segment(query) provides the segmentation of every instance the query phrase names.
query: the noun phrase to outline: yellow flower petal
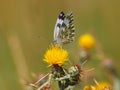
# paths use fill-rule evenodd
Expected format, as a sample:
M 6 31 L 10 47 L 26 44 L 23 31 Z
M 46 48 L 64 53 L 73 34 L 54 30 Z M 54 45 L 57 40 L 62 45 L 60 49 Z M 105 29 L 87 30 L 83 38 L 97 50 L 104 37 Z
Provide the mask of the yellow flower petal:
M 100 82 L 96 87 L 96 90 L 112 90 L 112 88 L 108 83 L 104 82 Z
M 93 86 L 85 86 L 83 90 L 95 90 L 97 89 Z

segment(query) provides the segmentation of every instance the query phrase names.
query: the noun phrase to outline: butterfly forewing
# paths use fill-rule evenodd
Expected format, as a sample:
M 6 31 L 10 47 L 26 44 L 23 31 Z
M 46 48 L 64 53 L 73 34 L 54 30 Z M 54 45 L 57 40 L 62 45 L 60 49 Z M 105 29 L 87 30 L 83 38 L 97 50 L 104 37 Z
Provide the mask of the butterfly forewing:
M 55 25 L 54 32 L 54 42 L 57 43 L 58 43 L 59 35 L 61 31 L 61 27 L 65 17 L 65 15 L 62 11 L 59 15 Z

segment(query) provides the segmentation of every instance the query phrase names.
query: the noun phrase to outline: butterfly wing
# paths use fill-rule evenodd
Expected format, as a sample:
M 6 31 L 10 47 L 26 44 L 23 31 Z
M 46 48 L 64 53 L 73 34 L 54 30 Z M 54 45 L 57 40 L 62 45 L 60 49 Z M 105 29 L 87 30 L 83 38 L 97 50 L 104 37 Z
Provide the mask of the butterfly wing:
M 66 15 L 62 12 L 60 13 L 55 26 L 54 33 L 54 43 L 61 44 L 59 45 L 69 43 L 73 41 L 74 39 L 74 35 L 75 33 L 74 32 L 75 30 L 73 22 L 73 16 L 72 12 L 70 12 L 65 16 Z
M 65 15 L 62 11 L 59 15 L 55 25 L 54 32 L 54 38 L 53 42 L 56 43 L 58 43 L 59 39 L 60 39 L 61 27 L 63 23 L 65 16 Z
M 62 28 L 61 32 L 61 36 L 60 36 L 62 39 L 62 43 L 64 44 L 69 43 L 73 41 L 74 41 L 75 30 L 73 22 L 73 16 L 72 12 L 69 12 L 66 16 L 62 24 L 61 28 Z

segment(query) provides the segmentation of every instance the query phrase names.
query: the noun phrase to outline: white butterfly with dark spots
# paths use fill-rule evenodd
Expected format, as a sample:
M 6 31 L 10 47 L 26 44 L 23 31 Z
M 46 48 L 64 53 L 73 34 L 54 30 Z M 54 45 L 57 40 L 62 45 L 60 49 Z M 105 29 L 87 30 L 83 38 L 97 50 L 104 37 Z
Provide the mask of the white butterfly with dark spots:
M 66 15 L 62 12 L 61 12 L 58 17 L 54 30 L 54 37 L 53 44 L 60 44 L 61 45 L 69 43 L 73 41 L 74 41 L 75 30 L 73 22 L 73 16 L 72 12 L 70 12 L 65 16 Z

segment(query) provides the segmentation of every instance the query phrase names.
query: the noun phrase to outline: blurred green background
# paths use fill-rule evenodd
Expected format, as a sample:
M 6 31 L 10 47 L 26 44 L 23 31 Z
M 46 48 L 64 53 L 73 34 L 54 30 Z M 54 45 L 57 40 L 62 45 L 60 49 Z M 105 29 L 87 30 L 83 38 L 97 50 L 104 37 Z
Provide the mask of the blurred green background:
M 53 39 L 53 32 L 55 23 L 59 13 L 63 10 L 66 14 L 68 11 L 72 11 L 74 16 L 74 22 L 76 30 L 76 40 L 72 44 L 68 45 L 65 47 L 69 52 L 71 60 L 73 60 L 72 62 L 76 63 L 79 57 L 78 54 L 79 50 L 78 41 L 78 37 L 83 34 L 87 32 L 90 33 L 94 33 L 97 38 L 100 42 L 106 55 L 114 59 L 115 63 L 117 63 L 116 68 L 120 75 L 120 65 L 118 65 L 120 62 L 120 54 L 119 56 L 120 50 L 120 1 L 118 0 L 1 0 L 0 3 L 0 90 L 23 90 L 24 86 L 20 83 L 24 83 L 26 81 L 32 81 L 31 78 L 31 73 L 33 72 L 37 74 L 41 72 L 47 73 L 49 70 L 46 63 L 44 62 L 43 61 L 44 54 Z M 96 60 L 92 61 L 89 67 L 94 67 L 97 69 L 99 62 L 100 61 Z M 97 80 L 105 80 L 100 72 L 98 72 L 100 78 Z M 97 58 L 95 57 L 93 56 L 93 59 Z M 96 74 L 97 72 L 99 70 L 96 70 Z

